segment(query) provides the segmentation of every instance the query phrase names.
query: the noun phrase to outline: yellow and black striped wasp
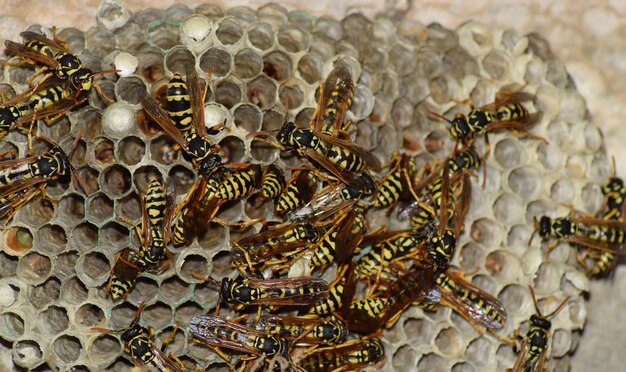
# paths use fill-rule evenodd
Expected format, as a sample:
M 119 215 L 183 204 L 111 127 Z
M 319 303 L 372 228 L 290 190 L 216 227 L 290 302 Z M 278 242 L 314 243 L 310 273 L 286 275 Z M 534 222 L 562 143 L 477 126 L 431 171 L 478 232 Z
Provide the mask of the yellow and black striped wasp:
M 151 327 L 145 328 L 139 324 L 139 318 L 145 303 L 141 302 L 134 318 L 130 325 L 126 328 L 114 330 L 106 328 L 97 327 L 93 327 L 92 331 L 108 333 L 120 334 L 120 338 L 124 345 L 125 352 L 130 356 L 136 367 L 150 366 L 156 368 L 161 371 L 176 372 L 184 372 L 187 368 L 177 357 L 171 354 L 165 355 L 165 351 L 168 345 L 174 338 L 179 325 L 176 324 L 172 335 L 165 339 L 162 344 L 161 348 L 158 348 L 154 342 L 154 329 Z
M 551 313 L 545 316 L 541 314 L 538 307 L 536 298 L 533 289 L 529 286 L 537 314 L 530 315 L 530 328 L 527 335 L 523 339 L 516 362 L 510 372 L 538 372 L 546 370 L 545 360 L 546 358 L 551 325 L 550 319 L 556 315 L 566 304 L 570 297 L 565 298 L 557 308 Z
M 51 145 L 51 149 L 40 155 L 2 161 L 0 161 L 0 217 L 5 225 L 9 222 L 17 210 L 38 194 L 42 193 L 45 198 L 45 187 L 50 182 L 70 176 L 76 189 L 81 188 L 86 194 L 90 194 L 88 187 L 76 172 L 70 160 L 83 132 L 79 132 L 74 141 L 69 155 L 57 144 L 47 137 L 40 136 L 36 138 Z
M 615 254 L 619 254 L 623 248 L 626 241 L 626 221 L 607 220 L 584 215 L 571 215 L 566 217 L 561 217 L 552 219 L 547 216 L 543 216 L 538 220 L 534 218 L 535 232 L 538 232 L 542 239 L 555 239 L 546 246 L 546 255 L 561 242 L 565 241 L 573 245 L 577 245 L 591 249 L 609 252 Z M 532 240 L 534 233 L 529 241 L 529 246 Z
M 308 222 L 302 222 L 298 223 L 286 223 L 241 239 L 237 241 L 232 242 L 232 247 L 233 265 L 242 271 L 247 267 L 253 274 L 261 271 L 266 267 L 275 264 L 284 262 L 283 258 L 294 255 L 316 243 L 323 236 L 323 231 L 320 227 Z
M 346 323 L 332 316 L 327 319 L 323 319 L 309 316 L 296 316 L 274 315 L 265 314 L 252 320 L 252 326 L 259 331 L 269 334 L 278 336 L 294 342 L 299 345 L 311 345 L 322 344 L 326 345 L 337 344 L 344 342 L 348 332 Z
M 233 359 L 223 353 L 222 348 L 245 353 L 258 357 L 259 356 L 271 357 L 275 355 L 287 356 L 289 352 L 290 347 L 289 343 L 286 339 L 263 332 L 236 322 L 227 320 L 216 315 L 208 315 L 195 316 L 191 318 L 189 330 L 193 337 L 193 341 L 210 347 L 221 357 L 226 361 L 229 362 Z
M 281 195 L 286 186 L 286 181 L 284 177 L 283 173 L 275 164 L 270 164 L 264 168 L 261 181 L 261 194 L 263 198 L 267 200 L 274 199 Z
M 126 299 L 134 287 L 142 271 L 142 267 L 140 267 L 140 256 L 137 250 L 129 247 L 124 249 L 117 253 L 115 263 L 111 271 L 109 281 L 106 287 L 106 293 L 111 295 L 113 302 L 122 299 Z
M 4 42 L 8 53 L 19 56 L 25 63 L 43 66 L 29 78 L 29 85 L 32 86 L 32 82 L 35 77 L 43 73 L 48 73 L 40 82 L 45 81 L 49 76 L 53 75 L 62 80 L 67 81 L 69 88 L 78 93 L 82 91 L 89 91 L 93 85 L 93 80 L 95 73 L 84 67 L 79 58 L 68 50 L 66 44 L 57 39 L 53 40 L 41 34 L 28 31 L 19 34 L 24 39 L 24 43 L 18 43 L 8 40 Z
M 268 142 L 284 150 L 294 150 L 301 156 L 311 161 L 316 166 L 321 168 L 347 185 L 362 189 L 370 186 L 364 184 L 360 174 L 367 171 L 366 167 L 379 168 L 379 161 L 372 153 L 354 144 L 350 141 L 342 138 L 342 134 L 344 126 L 344 115 L 351 101 L 352 81 L 349 70 L 343 66 L 339 66 L 332 71 L 327 79 L 328 84 L 338 87 L 331 89 L 324 87 L 319 99 L 316 111 L 308 129 L 297 128 L 294 122 L 286 121 L 280 129 L 276 136 L 277 143 Z M 260 132 L 251 135 L 267 134 Z
M 180 74 L 176 74 L 170 81 L 166 95 L 167 103 L 167 111 L 160 107 L 156 100 L 149 94 L 145 94 L 142 104 L 144 111 L 183 149 L 183 153 L 194 166 L 200 174 L 209 177 L 221 164 L 222 160 L 218 152 L 218 146 L 213 144 L 208 135 L 204 117 L 204 103 L 206 95 L 206 86 L 204 92 L 201 86 L 194 67 L 190 65 L 187 69 L 187 82 L 182 81 Z M 207 77 L 207 86 L 210 78 L 211 69 Z
M 356 290 L 356 284 L 354 272 L 354 264 L 351 260 L 346 263 L 339 266 L 337 270 L 335 278 L 329 285 L 329 294 L 327 298 L 318 302 L 307 311 L 310 314 L 316 314 L 320 316 L 327 315 L 337 312 L 339 312 L 345 320 L 345 315 L 348 309 L 348 306 L 344 306 L 350 304 Z
M 374 337 L 370 338 L 355 339 L 339 345 L 335 345 L 321 348 L 317 348 L 306 354 L 299 360 L 296 363 L 299 368 L 303 370 L 312 372 L 333 371 L 349 371 L 362 370 L 364 367 L 381 364 L 385 359 L 384 347 L 380 338 Z
M 277 213 L 282 214 L 300 207 L 309 202 L 313 197 L 317 188 L 317 182 L 309 170 L 296 170 L 293 171 L 289 180 L 277 198 L 275 208 Z
M 404 310 L 414 302 L 437 301 L 440 295 L 435 286 L 434 274 L 433 270 L 414 267 L 391 284 L 385 291 L 374 296 L 351 302 L 345 318 L 348 324 L 348 330 L 363 334 L 371 334 L 383 328 L 388 328 L 394 325 Z
M 418 305 L 426 310 L 431 311 L 435 310 L 438 304 L 449 307 L 458 313 L 464 318 L 476 329 L 479 334 L 482 334 L 482 330 L 477 327 L 482 325 L 488 329 L 497 329 L 503 326 L 507 318 L 507 314 L 506 310 L 500 301 L 483 290 L 475 286 L 465 279 L 464 275 L 460 271 L 449 269 L 444 272 L 440 272 L 435 275 L 435 283 L 440 293 L 440 297 L 437 302 L 422 301 Z
M 251 194 L 256 189 L 261 188 L 262 174 L 262 169 L 260 165 L 256 164 L 238 164 L 240 169 L 234 171 L 229 175 L 224 177 L 216 191 L 216 197 L 225 201 L 230 201 L 245 198 Z M 229 163 L 232 165 L 238 165 L 234 163 Z
M 172 185 L 165 185 L 156 179 L 152 179 L 149 183 L 146 192 L 141 195 L 142 218 L 141 227 L 135 226 L 136 231 L 140 242 L 140 248 L 131 260 L 133 264 L 139 267 L 142 271 L 157 272 L 167 269 L 162 264 L 169 254 L 166 247 L 171 237 L 171 231 L 170 227 L 174 210 L 174 191 Z M 133 226 L 132 221 L 122 218 L 118 219 Z
M 487 133 L 503 130 L 507 130 L 528 137 L 544 141 L 547 141 L 541 137 L 529 133 L 529 129 L 541 120 L 542 116 L 542 112 L 529 113 L 522 103 L 528 101 L 533 101 L 537 98 L 530 93 L 522 92 L 519 89 L 515 91 L 508 91 L 502 90 L 497 93 L 494 102 L 480 107 L 475 107 L 471 104 L 471 110 L 467 115 L 460 113 L 456 113 L 454 119 L 450 120 L 439 114 L 429 111 L 430 114 L 451 124 L 449 130 L 451 136 L 459 142 L 469 146 L 473 143 L 474 138 L 478 135 L 485 134 L 486 145 L 489 145 Z
M 389 170 L 385 176 L 380 181 L 376 194 L 372 197 L 374 200 L 374 207 L 381 208 L 391 208 L 397 201 L 411 196 L 409 190 L 411 181 L 416 171 L 415 164 L 409 155 L 395 152 L 392 156 L 387 166 Z
M 311 306 L 328 297 L 328 284 L 323 279 L 309 276 L 287 278 L 273 279 L 223 278 L 221 284 L 209 277 L 205 277 L 195 273 L 191 273 L 194 277 L 205 281 L 214 286 L 219 290 L 221 302 L 234 304 L 240 307 L 259 305 L 292 306 Z

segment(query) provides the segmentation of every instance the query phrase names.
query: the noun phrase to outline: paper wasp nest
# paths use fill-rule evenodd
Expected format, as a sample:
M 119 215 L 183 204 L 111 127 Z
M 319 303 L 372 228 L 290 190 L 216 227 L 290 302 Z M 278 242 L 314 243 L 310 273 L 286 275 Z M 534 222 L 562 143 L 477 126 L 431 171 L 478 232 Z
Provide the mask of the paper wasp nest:
M 453 31 L 435 23 L 427 26 L 409 20 L 368 19 L 356 13 L 341 20 L 308 15 L 270 4 L 257 10 L 241 7 L 226 9 L 206 4 L 192 10 L 180 4 L 163 11 L 151 9 L 132 14 L 113 2 L 104 2 L 98 15 L 98 26 L 85 32 L 69 28 L 58 33 L 92 70 L 119 68 L 122 76 L 100 75 L 98 85 L 117 102 L 110 104 L 93 91 L 89 104 L 50 126 L 41 124 L 38 131 L 70 147 L 70 133 L 85 132 L 72 161 L 93 191 L 87 198 L 67 184 L 49 186 L 48 195 L 61 201 L 57 204 L 35 199 L 19 211 L 10 226 L 2 232 L 3 245 L 0 260 L 0 364 L 30 369 L 47 365 L 67 369 L 124 369 L 132 366 L 116 336 L 91 332 L 92 326 L 126 328 L 140 301 L 147 300 L 141 323 L 155 327 L 159 345 L 178 321 L 182 327 L 168 350 L 199 367 L 226 365 L 210 350 L 187 343 L 189 318 L 207 311 L 217 303 L 217 293 L 191 276 L 192 272 L 220 277 L 230 273 L 229 241 L 242 233 L 215 224 L 189 247 L 178 251 L 170 268 L 161 275 L 143 274 L 127 302 L 113 303 L 104 290 L 117 251 L 131 244 L 130 227 L 115 220 L 121 215 L 139 222 L 141 214 L 139 197 L 151 175 L 174 181 L 179 199 L 191 188 L 196 172 L 173 147 L 173 141 L 142 117 L 139 103 L 146 88 L 153 92 L 163 88 L 174 71 L 184 71 L 184 63 L 193 60 L 199 73 L 213 67 L 207 106 L 207 123 L 225 123 L 229 129 L 216 138 L 230 161 L 287 164 L 297 164 L 297 157 L 281 157 L 278 151 L 246 136 L 249 132 L 279 128 L 286 117 L 282 97 L 288 97 L 289 114 L 299 126 L 306 126 L 316 104 L 316 89 L 336 63 L 348 66 L 357 84 L 350 116 L 357 124 L 356 142 L 374 151 L 383 162 L 397 149 L 416 155 L 418 166 L 445 156 L 455 146 L 447 131 L 447 124 L 428 116 L 426 109 L 452 117 L 456 111 L 467 112 L 468 106 L 456 102 L 470 98 L 478 105 L 490 103 L 499 89 L 529 84 L 523 89 L 538 96 L 532 111 L 543 111 L 543 119 L 532 132 L 547 139 L 549 144 L 507 133 L 490 135 L 491 153 L 487 162 L 487 179 L 482 189 L 482 174 L 473 178 L 472 202 L 453 264 L 468 273 L 470 280 L 505 303 L 509 316 L 501 335 L 511 335 L 519 326 L 524 335 L 534 308 L 527 285 L 534 285 L 543 311 L 548 313 L 568 294 L 573 299 L 554 320 L 550 364 L 566 368 L 587 316 L 581 292 L 588 289 L 588 279 L 575 261 L 575 250 L 563 243 L 546 258 L 537 238 L 529 249 L 533 215 L 566 215 L 569 206 L 593 215 L 603 202 L 599 186 L 611 173 L 599 130 L 591 123 L 585 105 L 562 64 L 552 54 L 545 40 L 537 35 L 524 36 L 470 22 Z M 463 318 L 446 308 L 428 314 L 413 305 L 384 336 L 387 371 L 411 365 L 427 371 L 479 371 L 511 368 L 516 357 L 511 347 L 488 334 L 481 336 Z M 258 210 L 238 201 L 219 216 L 227 220 L 272 217 L 272 207 Z M 6 67 L 0 86 L 3 92 L 22 91 L 32 69 Z M 26 153 L 26 136 L 13 133 L 0 143 Z M 387 222 L 382 211 L 370 214 L 372 226 Z

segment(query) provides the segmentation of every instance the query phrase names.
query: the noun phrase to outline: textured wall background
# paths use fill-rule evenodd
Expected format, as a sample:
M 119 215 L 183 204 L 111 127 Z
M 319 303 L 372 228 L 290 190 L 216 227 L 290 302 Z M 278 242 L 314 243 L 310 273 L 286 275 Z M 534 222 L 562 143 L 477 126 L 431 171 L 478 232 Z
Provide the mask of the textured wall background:
M 447 27 L 454 28 L 471 19 L 499 28 L 515 28 L 519 33 L 540 32 L 549 41 L 556 55 L 563 60 L 582 94 L 586 99 L 594 122 L 604 131 L 609 152 L 616 157 L 618 175 L 626 176 L 626 148 L 622 145 L 626 138 L 626 129 L 622 128 L 622 122 L 626 115 L 626 51 L 626 0 L 602 0 L 591 3 L 583 0 L 570 1 L 474 0 L 437 0 L 403 1 L 348 0 L 341 1 L 323 0 L 302 2 L 289 0 L 281 2 L 285 7 L 299 9 L 318 15 L 341 15 L 358 11 L 372 17 L 381 12 L 393 12 L 424 23 L 438 22 Z M 621 320 L 626 304 L 626 269 L 619 267 L 614 277 L 606 281 L 592 283 L 588 321 L 581 344 L 573 362 L 573 371 L 604 370 L 618 370 L 623 366 L 621 350 L 626 343 L 626 323 Z M 32 0 L 0 0 L 0 39 L 17 40 L 19 32 L 29 25 L 35 23 L 65 27 L 71 26 L 86 30 L 94 24 L 100 0 L 70 0 L 60 1 Z M 177 0 L 136 0 L 127 2 L 127 7 L 133 11 L 148 7 L 166 8 Z M 223 7 L 246 5 L 255 7 L 266 2 L 257 0 L 214 1 Z M 192 8 L 205 1 L 189 0 L 184 2 Z

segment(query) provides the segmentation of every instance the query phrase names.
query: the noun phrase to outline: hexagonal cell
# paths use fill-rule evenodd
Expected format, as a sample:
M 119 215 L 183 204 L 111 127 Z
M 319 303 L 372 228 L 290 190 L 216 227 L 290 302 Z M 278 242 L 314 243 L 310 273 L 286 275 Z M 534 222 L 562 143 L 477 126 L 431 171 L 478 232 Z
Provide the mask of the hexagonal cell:
M 273 106 L 276 102 L 277 86 L 273 81 L 262 75 L 254 79 L 248 84 L 247 95 L 250 102 L 256 105 L 262 110 L 267 110 Z
M 52 266 L 50 258 L 37 252 L 29 252 L 20 259 L 17 269 L 17 275 L 28 283 L 33 284 L 41 283 L 47 279 L 50 273 Z
M 259 108 L 257 106 L 249 104 L 241 104 L 235 109 L 234 114 L 234 118 L 235 126 L 239 128 L 243 129 L 249 132 L 256 132 L 261 130 L 263 115 Z
M 138 278 L 134 289 L 130 294 L 129 299 L 134 302 L 148 301 L 156 297 L 159 293 L 159 287 L 158 283 L 154 280 L 145 276 Z
M 156 328 L 163 328 L 171 324 L 172 318 L 172 310 L 170 306 L 160 301 L 152 305 L 146 306 L 142 314 L 142 318 L 145 323 L 150 325 Z
M 99 252 L 91 252 L 84 255 L 79 258 L 78 263 L 77 272 L 83 283 L 90 287 L 95 287 L 105 282 L 108 278 L 111 267 L 112 267 L 105 255 Z
M 268 164 L 273 162 L 274 160 L 278 158 L 280 150 L 274 147 L 263 141 L 253 140 L 250 144 L 250 153 L 253 158 L 259 162 Z
M 28 369 L 32 369 L 38 366 L 42 362 L 43 354 L 43 350 L 39 342 L 31 339 L 23 339 L 16 342 L 13 346 L 12 350 L 13 362 L 18 365 Z
M 291 58 L 285 53 L 280 51 L 273 51 L 263 57 L 263 72 L 269 77 L 279 82 L 286 80 L 291 76 L 292 66 Z
M 303 104 L 304 98 L 304 93 L 302 87 L 294 80 L 293 80 L 281 86 L 279 90 L 279 97 L 282 102 L 288 102 L 289 106 L 294 109 L 299 107 Z
M 128 302 L 124 302 L 116 305 L 111 310 L 110 317 L 109 326 L 114 329 L 120 329 L 127 328 L 135 316 L 137 311 L 137 307 Z
M 39 227 L 49 222 L 54 217 L 55 205 L 48 200 L 42 198 L 41 195 L 38 195 L 27 203 L 21 210 L 20 216 L 22 221 L 34 227 Z
M 243 159 L 246 154 L 245 146 L 242 140 L 237 137 L 233 136 L 227 136 L 219 142 L 219 144 L 224 154 L 226 159 L 231 162 L 239 162 Z
M 137 119 L 137 126 L 144 135 L 149 138 L 155 135 L 161 131 L 159 126 L 149 115 L 144 112 L 144 110 L 137 111 L 136 121 Z
M 100 334 L 88 345 L 87 349 L 90 359 L 94 361 L 99 361 L 103 360 L 108 362 L 112 360 L 122 352 L 122 347 L 118 339 L 111 335 L 105 334 Z
M 516 196 L 512 194 L 507 193 L 503 193 L 495 202 L 493 206 L 494 215 L 499 222 L 506 224 L 512 224 L 518 220 L 523 213 L 524 207 L 523 209 L 522 201 Z
M 475 372 L 475 368 L 470 364 L 468 363 L 462 362 L 454 365 L 452 369 L 452 372 Z
M 405 345 L 401 347 L 393 354 L 392 365 L 395 370 L 401 370 L 413 366 L 417 365 L 418 355 L 409 345 Z
M 55 335 L 64 331 L 68 328 L 69 324 L 69 318 L 66 309 L 58 306 L 52 305 L 40 313 L 37 318 L 39 327 L 50 335 Z
M 62 252 L 66 248 L 67 244 L 67 239 L 65 231 L 63 228 L 57 225 L 45 225 L 37 231 L 36 239 L 36 243 L 39 249 L 43 252 L 49 254 L 54 254 Z
M 215 91 L 215 101 L 229 109 L 241 102 L 243 94 L 242 93 L 238 83 L 234 81 L 224 80 L 217 85 Z
M 233 58 L 230 52 L 226 49 L 222 47 L 212 47 L 200 57 L 199 67 L 203 71 L 207 71 L 211 68 L 213 68 L 212 75 L 219 77 L 223 77 L 229 74 L 231 70 L 233 62 Z
M 138 137 L 133 136 L 129 136 L 122 139 L 119 144 L 118 156 L 120 160 L 128 166 L 132 166 L 138 164 L 143 158 L 145 154 L 145 145 L 143 141 Z
M 116 222 L 109 222 L 102 227 L 101 230 L 104 233 L 99 237 L 102 239 L 102 243 L 104 243 L 109 246 L 112 246 L 118 248 L 123 248 L 127 246 L 129 242 L 129 229 Z
M 459 353 L 463 350 L 463 337 L 455 327 L 450 327 L 445 329 L 441 330 L 435 339 L 435 344 L 441 353 L 447 355 L 455 355 Z
M 510 282 L 517 279 L 520 274 L 521 276 L 520 260 L 509 252 L 502 250 L 497 250 L 497 251 L 490 253 L 485 260 L 485 267 L 497 281 L 505 283 Z
M 25 324 L 24 317 L 19 314 L 14 312 L 7 311 L 0 314 L 0 337 L 5 340 L 13 341 L 19 338 L 24 334 L 25 328 Z
M 242 38 L 243 34 L 243 29 L 239 22 L 233 18 L 226 18 L 221 21 L 216 33 L 218 40 L 223 44 L 229 45 L 237 43 Z
M 226 232 L 227 228 L 223 226 L 216 223 L 209 223 L 206 231 L 199 236 L 198 237 L 198 242 L 201 247 L 208 250 L 213 249 L 217 247 L 225 242 Z
M 82 344 L 80 340 L 76 337 L 72 335 L 66 334 L 59 337 L 53 341 L 52 346 L 52 351 L 56 357 L 61 363 L 66 364 L 74 362 L 79 359 L 82 352 Z
M 123 217 L 127 218 L 133 221 L 141 218 L 142 214 L 141 200 L 138 194 L 132 191 L 130 194 L 116 201 L 115 206 L 115 210 L 116 216 Z
M 180 275 L 182 279 L 191 283 L 199 281 L 193 277 L 191 273 L 196 273 L 205 276 L 209 276 L 212 270 L 212 265 L 207 258 L 201 255 L 189 253 L 181 255 L 177 261 L 177 267 L 180 267 L 179 275 Z
M 409 318 L 405 321 L 403 325 L 404 331 L 407 336 L 408 342 L 413 345 L 418 345 L 429 344 L 435 335 L 436 329 L 435 325 L 426 319 Z
M 175 185 L 175 190 L 177 195 L 186 195 L 196 181 L 194 172 L 184 166 L 180 165 L 176 165 L 169 170 L 168 176 L 170 180 L 171 184 Z
M 287 25 L 280 28 L 277 35 L 278 42 L 283 48 L 289 52 L 294 53 L 300 52 L 305 50 L 309 48 L 311 42 L 309 34 L 303 30 L 296 26 L 291 26 Z
M 146 93 L 146 85 L 140 78 L 132 76 L 127 77 L 123 77 L 117 82 L 115 90 L 117 99 L 131 104 L 136 105 L 140 103 Z
M 261 55 L 256 52 L 252 49 L 244 48 L 237 53 L 234 58 L 235 69 L 235 73 L 240 77 L 245 79 L 249 78 L 253 78 L 261 73 L 263 66 L 263 61 Z
M 192 301 L 188 301 L 181 305 L 176 309 L 176 313 L 174 317 L 175 321 L 181 324 L 189 324 L 192 317 L 197 315 L 203 313 L 203 308 L 199 305 Z
M 163 64 L 164 59 L 162 53 L 156 51 L 150 50 L 145 50 L 136 55 L 138 62 L 136 73 L 145 78 L 149 83 L 153 83 L 158 80 L 164 77 L 165 73 L 164 69 Z
M 465 352 L 465 355 L 468 361 L 479 367 L 485 367 L 490 363 L 492 359 L 490 356 L 494 355 L 495 351 L 493 345 L 489 340 L 484 337 L 480 337 L 480 338 L 473 340 L 468 346 Z
M 80 327 L 84 327 L 89 329 L 93 327 L 103 323 L 106 319 L 104 312 L 98 305 L 90 303 L 85 303 L 79 307 L 76 311 L 75 315 L 75 319 L 76 325 Z
M 262 50 L 266 50 L 270 48 L 274 45 L 274 41 L 275 35 L 272 26 L 266 23 L 262 22 L 253 23 L 248 27 L 247 31 L 249 40 L 252 45 L 257 48 Z
M 246 199 L 244 210 L 246 216 L 251 219 L 262 218 L 264 217 L 268 219 L 271 218 L 274 212 L 274 205 L 264 200 L 260 202 L 262 195 L 259 193 L 253 195 Z
M 169 71 L 173 73 L 178 72 L 183 73 L 187 68 L 191 66 L 195 66 L 195 58 L 192 52 L 185 47 L 181 46 L 178 46 L 168 51 L 166 57 L 165 64 Z
M 130 190 L 131 184 L 131 175 L 129 170 L 125 167 L 119 164 L 115 164 L 107 168 L 102 172 L 101 183 L 103 191 L 108 195 L 114 197 L 119 197 L 124 195 Z
M 187 297 L 190 285 L 179 278 L 174 276 L 163 281 L 161 285 L 160 292 L 163 298 L 168 300 L 167 301 L 172 304 L 176 304 L 183 299 Z
M 98 138 L 95 143 L 94 154 L 94 158 L 101 166 L 105 166 L 115 161 L 114 150 L 114 145 L 112 141 L 107 138 Z
M 167 327 L 161 332 L 157 335 L 157 344 L 161 343 L 167 338 L 175 337 L 173 338 L 168 345 L 167 350 L 168 354 L 171 353 L 174 355 L 178 355 L 182 354 L 185 350 L 187 344 L 185 334 L 178 329 L 175 335 L 173 335 L 174 328 L 175 327 Z M 180 324 L 186 324 L 185 322 Z
M 420 360 L 417 366 L 418 370 L 431 371 L 441 371 L 441 372 L 449 370 L 449 367 L 446 362 L 442 357 L 434 353 L 430 353 L 423 356 Z
M 33 245 L 33 238 L 32 234 L 28 228 L 20 226 L 12 226 L 5 231 L 3 235 L 4 248 L 5 252 L 11 255 L 16 256 L 22 256 L 32 249 Z
M 29 294 L 29 299 L 31 304 L 37 309 L 43 308 L 44 306 L 57 301 L 59 298 L 61 285 L 61 281 L 55 277 L 51 277 L 42 284 L 33 287 Z
M 73 249 L 77 249 L 82 252 L 86 252 L 91 250 L 96 246 L 98 239 L 98 228 L 94 225 L 88 222 L 84 222 L 75 227 L 71 233 L 70 238 L 70 242 L 69 247 Z
M 173 163 L 178 157 L 178 153 L 179 151 L 176 147 L 176 142 L 167 135 L 164 135 L 154 139 L 150 143 L 150 147 L 151 159 L 156 161 L 161 164 L 165 165 L 169 165 Z
M 88 188 L 90 192 L 95 192 L 100 190 L 100 183 L 98 182 L 98 178 L 100 173 L 96 170 L 88 166 L 82 166 L 77 171 L 78 176 L 83 179 Z
M 16 274 L 18 262 L 18 258 L 10 256 L 6 253 L 0 250 L 0 277 L 8 277 L 13 276 Z
M 56 256 L 55 266 L 55 270 L 57 274 L 62 280 L 67 276 L 75 275 L 76 262 L 78 261 L 79 254 L 75 251 L 68 251 L 60 254 Z
M 113 216 L 113 202 L 108 196 L 103 193 L 97 193 L 89 200 L 87 212 L 90 220 L 97 223 L 101 223 L 107 220 Z
M 308 53 L 301 58 L 298 62 L 297 70 L 298 70 L 300 77 L 310 84 L 315 84 L 322 79 L 323 67 L 323 60 L 318 54 L 312 53 Z
M 61 199 L 57 207 L 59 219 L 69 225 L 74 225 L 85 217 L 85 212 L 84 197 L 79 194 L 72 193 L 61 198 Z
M 81 281 L 78 277 L 71 277 L 73 278 L 66 279 L 61 286 L 61 299 L 65 302 L 73 304 L 79 304 L 86 300 L 88 296 L 88 291 L 85 285 Z
M 435 156 L 439 157 L 446 156 L 446 144 L 449 140 L 449 134 L 442 130 L 434 130 L 428 134 L 424 140 L 424 147 L 427 151 Z
M 275 111 L 266 111 L 263 115 L 262 128 L 261 126 L 262 131 L 270 132 L 281 128 L 285 119 L 285 114 Z

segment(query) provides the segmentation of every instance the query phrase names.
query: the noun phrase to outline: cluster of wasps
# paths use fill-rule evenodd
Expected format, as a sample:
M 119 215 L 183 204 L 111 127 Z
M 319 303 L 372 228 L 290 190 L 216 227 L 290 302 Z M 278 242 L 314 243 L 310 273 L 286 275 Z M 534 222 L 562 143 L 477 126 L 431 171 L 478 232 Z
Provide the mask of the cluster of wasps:
M 120 218 L 134 227 L 140 246 L 119 251 L 106 288 L 113 300 L 126 299 L 142 272 L 160 273 L 170 265 L 173 256 L 167 246 L 186 247 L 213 222 L 246 230 L 258 223 L 263 228 L 231 243 L 234 276 L 217 279 L 193 274 L 219 291 L 220 299 L 214 314 L 194 316 L 188 326 L 194 341 L 210 348 L 235 368 L 290 368 L 309 371 L 356 370 L 366 366 L 382 365 L 385 358 L 380 332 L 393 326 L 407 308 L 416 305 L 429 312 L 446 305 L 466 319 L 480 334 L 503 327 L 508 313 L 498 299 L 470 283 L 460 271 L 449 266 L 464 227 L 465 216 L 470 207 L 472 178 L 489 152 L 481 157 L 473 144 L 477 136 L 504 130 L 542 140 L 527 131 L 541 119 L 541 112 L 530 113 L 523 105 L 535 97 L 520 90 L 499 92 L 492 104 L 474 108 L 449 120 L 437 113 L 432 115 L 447 120 L 456 146 L 447 158 L 419 169 L 410 154 L 395 152 L 384 167 L 375 155 L 350 141 L 355 128 L 345 116 L 352 103 L 354 88 L 350 72 L 345 66 L 335 67 L 320 88 L 318 105 L 308 128 L 299 128 L 288 119 L 277 133 L 249 133 L 256 139 L 297 155 L 303 165 L 289 168 L 290 176 L 275 164 L 267 165 L 226 162 L 211 136 L 227 128 L 218 126 L 207 129 L 203 113 L 211 71 L 203 88 L 194 66 L 174 75 L 167 86 L 163 105 L 148 92 L 142 101 L 143 111 L 174 141 L 197 172 L 197 180 L 182 201 L 176 205 L 173 187 L 155 177 L 141 196 L 142 216 L 140 224 Z M 43 66 L 34 75 L 44 75 L 33 88 L 0 106 L 0 135 L 42 119 L 50 121 L 84 102 L 96 74 L 85 68 L 62 41 L 25 31 L 25 43 L 6 42 L 7 49 L 25 63 Z M 545 216 L 535 223 L 542 238 L 554 238 L 547 251 L 562 240 L 581 247 L 580 262 L 586 264 L 593 259 L 592 276 L 608 272 L 625 240 L 623 219 L 626 189 L 620 179 L 612 178 L 603 189 L 608 199 L 601 217 L 571 216 L 554 219 Z M 17 209 L 43 190 L 48 182 L 70 175 L 86 194 L 90 192 L 74 171 L 68 155 L 48 138 L 39 137 L 53 146 L 42 155 L 0 162 L 0 216 L 6 225 Z M 134 363 L 171 371 L 191 369 L 165 349 L 177 331 L 158 348 L 154 341 L 154 331 L 139 324 L 142 302 L 132 323 L 124 329 L 93 328 L 96 332 L 118 333 Z M 530 330 L 521 342 L 513 371 L 543 371 L 552 318 L 567 302 L 567 298 L 551 314 L 542 316 L 530 287 L 537 313 L 530 318 Z M 272 202 L 279 220 L 223 221 L 216 216 L 227 203 L 249 197 L 258 205 Z M 408 229 L 393 231 L 384 226 L 369 226 L 367 214 L 370 209 L 396 210 L 399 220 L 408 220 Z M 221 303 L 243 314 L 233 320 L 219 315 Z M 303 262 L 305 275 L 295 276 L 289 272 Z

